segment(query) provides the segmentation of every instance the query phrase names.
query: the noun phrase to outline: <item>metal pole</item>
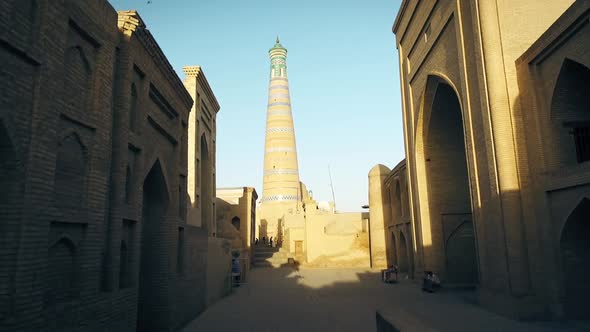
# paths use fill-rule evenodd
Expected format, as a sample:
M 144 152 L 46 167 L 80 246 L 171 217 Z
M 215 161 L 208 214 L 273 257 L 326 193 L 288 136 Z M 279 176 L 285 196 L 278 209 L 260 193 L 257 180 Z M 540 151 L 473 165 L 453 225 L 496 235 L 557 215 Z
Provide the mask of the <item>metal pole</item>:
M 334 191 L 333 184 L 332 180 L 331 171 L 330 165 L 328 165 L 329 176 L 330 180 L 330 184 L 333 200 L 333 213 L 335 213 L 336 209 L 336 204 Z

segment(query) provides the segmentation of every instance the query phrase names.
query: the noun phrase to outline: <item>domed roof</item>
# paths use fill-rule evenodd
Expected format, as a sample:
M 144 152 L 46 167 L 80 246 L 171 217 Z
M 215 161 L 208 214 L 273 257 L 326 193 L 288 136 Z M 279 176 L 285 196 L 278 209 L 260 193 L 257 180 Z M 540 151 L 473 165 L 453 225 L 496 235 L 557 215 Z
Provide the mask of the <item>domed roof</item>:
M 286 50 L 286 48 L 284 48 L 280 42 L 279 37 L 277 36 L 275 45 L 269 50 L 278 49 L 282 49 Z
M 386 166 L 381 164 L 377 164 L 370 170 L 369 175 L 369 176 L 373 176 L 389 174 L 392 171 Z

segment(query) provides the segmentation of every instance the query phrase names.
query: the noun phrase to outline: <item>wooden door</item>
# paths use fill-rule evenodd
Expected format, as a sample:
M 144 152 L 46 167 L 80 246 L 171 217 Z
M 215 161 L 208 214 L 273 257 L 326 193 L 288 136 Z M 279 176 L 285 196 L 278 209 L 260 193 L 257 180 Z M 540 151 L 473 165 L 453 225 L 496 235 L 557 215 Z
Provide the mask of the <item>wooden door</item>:
M 301 241 L 295 241 L 295 255 L 302 255 L 303 253 L 303 241 L 299 240 Z

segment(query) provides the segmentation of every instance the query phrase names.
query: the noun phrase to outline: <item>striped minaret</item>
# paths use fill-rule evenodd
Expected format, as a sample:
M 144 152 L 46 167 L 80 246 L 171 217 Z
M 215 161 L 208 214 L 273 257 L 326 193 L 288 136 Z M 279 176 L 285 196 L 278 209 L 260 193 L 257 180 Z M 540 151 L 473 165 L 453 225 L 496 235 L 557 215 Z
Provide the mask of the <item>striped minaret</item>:
M 277 36 L 276 44 L 269 50 L 270 62 L 270 79 L 267 112 L 263 185 L 263 192 L 261 202 L 261 218 L 266 218 L 268 236 L 277 236 L 278 219 L 287 213 L 294 212 L 300 208 L 301 197 L 294 127 L 291 109 L 286 61 L 287 51 L 280 43 Z

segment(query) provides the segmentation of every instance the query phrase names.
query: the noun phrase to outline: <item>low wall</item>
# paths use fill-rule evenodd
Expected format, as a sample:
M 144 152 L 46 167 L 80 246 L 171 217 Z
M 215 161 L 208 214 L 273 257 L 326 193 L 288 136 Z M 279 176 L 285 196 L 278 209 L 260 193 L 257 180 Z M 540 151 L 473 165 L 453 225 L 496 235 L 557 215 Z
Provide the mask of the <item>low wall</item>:
M 199 227 L 195 227 L 188 225 L 185 228 L 185 233 L 186 251 L 184 265 L 182 270 L 177 270 L 177 279 L 175 285 L 175 299 L 171 301 L 174 306 L 173 311 L 174 320 L 179 328 L 189 322 L 206 309 L 206 289 L 207 281 L 205 272 L 207 268 L 208 252 L 208 242 L 207 231 Z
M 207 259 L 207 278 L 206 282 L 207 288 L 206 304 L 208 306 L 215 302 L 226 295 L 231 291 L 230 279 L 231 265 L 231 245 L 228 240 L 219 238 L 208 238 L 208 242 L 207 246 L 208 250 Z
M 362 217 L 361 213 L 345 213 L 343 214 L 326 214 L 308 215 L 306 225 L 306 235 L 307 265 L 321 267 L 369 267 L 368 233 L 362 231 Z

